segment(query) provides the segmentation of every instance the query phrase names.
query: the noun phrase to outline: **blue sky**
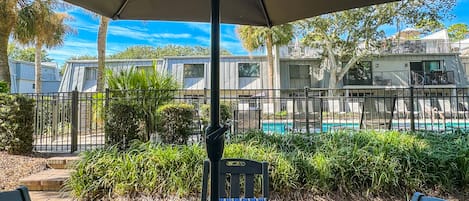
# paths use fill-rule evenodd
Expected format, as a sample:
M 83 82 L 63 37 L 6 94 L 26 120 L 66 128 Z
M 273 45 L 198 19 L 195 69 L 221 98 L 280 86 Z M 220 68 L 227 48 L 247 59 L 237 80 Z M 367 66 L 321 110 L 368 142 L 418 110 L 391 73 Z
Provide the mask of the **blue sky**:
M 191 45 L 210 46 L 210 25 L 206 23 L 165 22 L 147 21 L 111 21 L 108 29 L 107 50 L 107 54 L 112 54 L 124 50 L 128 47 L 137 45 L 160 46 L 164 46 L 169 44 L 184 45 Z M 66 37 L 63 46 L 48 50 L 49 55 L 56 63 L 62 64 L 67 59 L 73 56 L 88 55 L 97 55 L 96 44 L 97 32 L 99 24 L 99 19 L 79 8 L 75 7 L 66 11 L 74 18 L 67 23 L 76 30 L 76 33 Z M 221 47 L 228 50 L 235 55 L 245 55 L 250 54 L 244 50 L 236 34 L 234 25 L 222 25 L 221 30 Z M 469 24 L 469 0 L 457 0 L 457 4 L 453 12 L 455 16 L 454 18 L 445 20 L 445 25 L 449 25 L 455 23 L 464 23 Z M 389 27 L 385 29 L 389 34 L 395 32 L 394 28 Z

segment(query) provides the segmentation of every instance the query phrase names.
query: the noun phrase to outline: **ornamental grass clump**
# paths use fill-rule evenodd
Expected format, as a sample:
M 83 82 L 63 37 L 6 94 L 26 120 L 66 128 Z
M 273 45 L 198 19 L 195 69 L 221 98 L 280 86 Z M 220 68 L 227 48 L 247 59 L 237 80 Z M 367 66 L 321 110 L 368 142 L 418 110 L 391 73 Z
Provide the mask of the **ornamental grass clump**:
M 354 132 L 342 132 L 322 134 L 310 134 L 268 135 L 255 131 L 238 136 L 225 146 L 224 158 L 241 158 L 269 162 L 270 192 L 287 200 L 300 199 L 297 195 L 338 194 L 346 196 L 355 195 L 370 197 L 387 195 L 393 197 L 402 197 L 416 191 L 437 191 L 446 194 L 465 192 L 469 186 L 469 135 L 463 132 L 450 134 L 432 133 L 401 133 L 393 131 L 379 132 L 366 131 Z M 182 198 L 195 197 L 200 195 L 202 180 L 202 164 L 206 157 L 205 147 L 198 145 L 156 145 L 149 143 L 135 143 L 128 150 L 120 151 L 115 147 L 85 152 L 70 180 L 68 186 L 75 197 L 86 200 L 94 200 L 104 198 L 111 199 L 117 196 L 134 196 L 139 195 L 156 197 L 175 196 Z
M 462 132 L 451 134 L 425 133 L 402 133 L 395 131 L 381 132 L 365 131 L 357 132 L 341 132 L 309 135 L 301 134 L 291 134 L 286 136 L 276 135 L 266 135 L 259 132 L 253 132 L 237 138 L 235 142 L 249 142 L 277 148 L 284 153 L 290 153 L 291 157 L 300 176 L 298 181 L 301 187 L 309 190 L 325 192 L 339 190 L 345 192 L 366 192 L 371 194 L 390 193 L 402 193 L 425 189 L 438 189 L 445 192 L 461 191 L 468 187 L 469 155 L 469 135 Z
M 206 158 L 205 149 L 199 145 L 186 145 L 182 146 L 166 145 L 157 145 L 149 143 L 136 143 L 124 151 L 115 146 L 84 152 L 80 161 L 76 164 L 75 169 L 67 183 L 66 188 L 71 191 L 74 197 L 80 200 L 89 200 L 112 199 L 119 196 L 137 195 L 142 196 L 175 196 L 180 197 L 199 196 L 202 183 L 203 162 Z M 226 145 L 225 157 L 241 157 L 256 160 L 268 161 L 271 165 L 271 181 L 278 190 L 283 190 L 293 189 L 292 181 L 296 180 L 293 165 L 275 149 L 255 146 L 249 146 L 238 144 Z

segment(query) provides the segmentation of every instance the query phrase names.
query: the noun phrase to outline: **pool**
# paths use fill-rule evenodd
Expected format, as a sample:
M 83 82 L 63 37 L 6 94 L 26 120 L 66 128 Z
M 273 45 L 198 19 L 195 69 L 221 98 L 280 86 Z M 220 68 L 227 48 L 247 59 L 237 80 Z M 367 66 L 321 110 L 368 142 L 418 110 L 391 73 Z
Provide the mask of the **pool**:
M 469 129 L 469 122 L 456 122 L 438 123 L 420 122 L 416 122 L 414 127 L 418 130 L 427 130 L 438 131 L 460 129 Z M 290 132 L 306 132 L 305 129 L 299 130 L 294 130 L 292 122 L 262 122 L 262 131 L 266 133 L 271 133 L 284 134 Z M 349 129 L 360 129 L 360 123 L 322 123 L 322 132 L 327 132 L 336 130 Z M 399 129 L 406 130 L 410 130 L 410 123 L 398 122 L 392 122 L 392 129 L 401 130 Z M 319 129 L 315 129 L 310 132 L 319 132 Z
M 298 132 L 304 132 L 306 131 L 298 130 L 294 130 L 292 122 L 263 122 L 262 125 L 262 131 L 266 133 L 271 133 L 284 134 L 291 131 Z M 357 129 L 359 128 L 359 124 L 355 123 L 323 123 L 322 126 L 322 132 L 326 132 L 339 129 Z M 319 132 L 319 129 L 315 129 L 314 132 Z

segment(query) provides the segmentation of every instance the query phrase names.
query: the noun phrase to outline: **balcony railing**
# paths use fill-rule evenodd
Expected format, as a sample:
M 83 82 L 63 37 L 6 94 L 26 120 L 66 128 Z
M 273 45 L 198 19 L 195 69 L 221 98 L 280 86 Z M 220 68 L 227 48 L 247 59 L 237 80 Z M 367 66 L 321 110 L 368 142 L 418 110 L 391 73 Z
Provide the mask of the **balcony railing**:
M 410 71 L 410 75 L 408 71 L 374 71 L 371 79 L 367 78 L 363 79 L 356 79 L 352 76 L 346 75 L 343 80 L 345 85 L 356 85 L 391 86 L 398 86 L 403 87 L 412 85 L 416 86 L 421 85 L 440 85 L 455 84 L 455 78 L 454 71 L 435 70 L 437 71 L 426 72 L 420 71 Z
M 411 71 L 410 77 L 411 83 L 411 85 L 438 85 L 455 84 L 454 76 L 454 72 L 452 71 L 442 71 L 438 70 L 438 71 L 425 72 L 421 71 Z
M 378 86 L 408 86 L 409 80 L 409 73 L 405 71 L 374 71 L 373 74 L 373 85 Z
M 280 57 L 283 58 L 320 58 L 322 51 L 319 47 L 309 47 L 301 45 L 290 45 L 286 46 L 282 46 L 280 49 Z
M 379 48 L 372 50 L 376 53 L 385 54 L 424 54 L 447 53 L 454 53 L 469 54 L 469 43 L 453 42 L 448 41 L 450 40 L 438 39 L 427 39 L 423 40 L 387 40 L 382 42 Z M 302 45 L 289 45 L 280 47 L 279 53 L 281 58 L 320 58 L 323 51 L 320 42 L 311 47 Z M 364 48 L 361 45 L 360 48 Z
M 380 53 L 391 54 L 414 54 L 437 53 L 451 53 L 459 51 L 453 48 L 452 49 L 452 44 L 447 40 L 438 39 L 434 40 L 398 40 L 400 41 L 395 40 L 383 42 Z

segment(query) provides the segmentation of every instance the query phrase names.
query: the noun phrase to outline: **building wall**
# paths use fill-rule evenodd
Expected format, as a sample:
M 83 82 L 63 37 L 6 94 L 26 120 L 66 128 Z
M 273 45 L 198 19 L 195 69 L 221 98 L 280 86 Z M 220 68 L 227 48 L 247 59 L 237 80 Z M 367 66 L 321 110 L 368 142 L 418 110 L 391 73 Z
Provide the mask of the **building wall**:
M 75 89 L 79 91 L 96 91 L 96 86 L 97 70 L 98 64 L 96 60 L 86 60 L 82 61 L 68 61 L 66 65 L 66 69 L 62 80 L 60 84 L 59 91 L 62 92 L 69 92 Z M 106 68 L 111 69 L 115 72 L 129 69 L 133 67 L 153 67 L 155 60 L 149 59 L 144 60 L 111 60 L 106 62 Z M 161 69 L 163 65 L 159 59 L 157 62 L 157 67 L 159 71 L 165 71 Z M 90 76 L 88 71 L 92 71 L 93 76 Z
M 373 80 L 386 80 L 389 81 L 387 85 L 402 87 L 408 87 L 410 82 L 410 62 L 432 61 L 436 60 L 440 61 L 440 69 L 447 71 L 452 71 L 457 86 L 466 86 L 466 77 L 462 66 L 457 54 L 396 54 L 394 55 L 385 55 L 363 60 L 372 60 L 372 72 Z M 265 57 L 229 56 L 220 58 L 220 89 L 268 89 L 268 84 L 267 62 Z M 184 89 L 201 90 L 206 88 L 210 88 L 210 57 L 168 57 L 163 60 L 158 60 L 158 71 L 167 73 L 171 75 L 182 85 Z M 290 69 L 292 65 L 309 65 L 310 82 L 308 87 L 315 88 L 328 87 L 329 77 L 328 71 L 320 68 L 320 59 L 285 59 L 280 59 L 280 63 L 277 76 L 279 76 L 280 84 L 280 89 L 291 89 L 304 88 L 309 83 L 305 80 L 292 80 L 290 76 Z M 86 71 L 92 68 L 97 69 L 97 61 L 72 61 L 67 64 L 67 68 L 59 91 L 71 91 L 76 88 L 80 91 L 94 91 L 96 86 L 96 79 L 88 79 Z M 117 71 L 129 68 L 133 66 L 151 66 L 154 60 L 126 60 L 124 61 L 109 61 L 107 66 Z M 259 63 L 259 77 L 239 77 L 239 67 L 240 63 Z M 184 64 L 203 64 L 203 77 L 194 78 L 184 77 Z M 375 81 L 371 84 L 380 87 Z M 338 87 L 343 86 L 339 83 Z
M 12 82 L 11 93 L 35 93 L 34 79 L 35 81 L 35 64 L 31 62 L 17 61 L 10 61 L 9 63 Z M 60 77 L 55 63 L 43 63 L 41 67 L 42 75 L 41 73 L 42 87 L 42 92 L 46 93 L 49 92 L 56 92 L 60 84 Z
M 313 60 L 309 59 L 310 60 L 280 60 L 280 80 L 282 89 L 295 89 L 307 87 L 318 88 L 320 87 L 320 82 L 324 80 L 324 76 L 323 71 L 320 71 L 320 59 Z M 292 80 L 290 75 L 291 65 L 308 65 L 310 68 L 309 75 L 310 73 L 310 79 L 309 83 L 305 83 L 304 81 L 300 80 Z
M 265 75 L 267 75 L 267 63 L 264 57 L 222 57 L 220 60 L 220 89 L 257 89 L 266 88 L 267 84 L 268 84 Z M 168 72 L 173 75 L 176 80 L 183 85 L 185 89 L 199 89 L 210 88 L 210 58 L 206 57 L 172 57 L 164 59 L 166 64 Z M 245 78 L 239 77 L 239 71 L 238 67 L 239 63 L 260 63 L 259 77 L 255 77 Z M 184 64 L 204 64 L 204 79 L 200 78 L 184 78 Z
M 469 56 L 462 56 L 460 57 L 463 68 L 465 72 L 466 81 L 468 84 L 469 72 Z

